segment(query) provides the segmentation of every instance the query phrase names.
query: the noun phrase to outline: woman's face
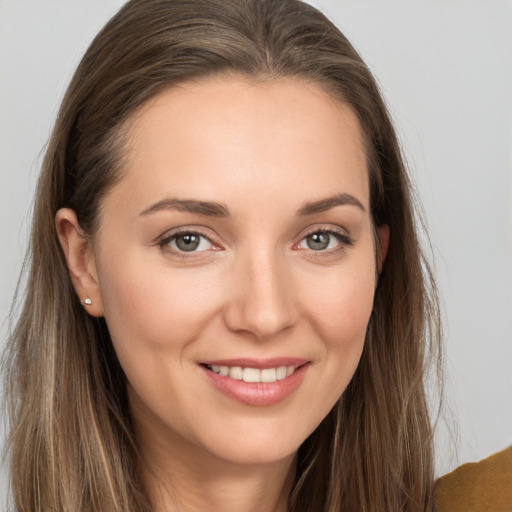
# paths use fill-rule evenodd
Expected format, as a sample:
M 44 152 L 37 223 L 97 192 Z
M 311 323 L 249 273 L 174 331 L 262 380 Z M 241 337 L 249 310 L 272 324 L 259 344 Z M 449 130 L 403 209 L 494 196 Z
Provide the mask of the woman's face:
M 371 222 L 365 153 L 358 121 L 350 108 L 332 99 L 320 87 L 293 79 L 253 83 L 244 79 L 224 76 L 176 87 L 153 98 L 131 121 L 127 131 L 128 151 L 122 178 L 104 199 L 93 253 L 99 286 L 94 304 L 106 319 L 118 358 L 127 376 L 129 396 L 136 430 L 147 445 L 194 451 L 238 463 L 265 463 L 289 458 L 328 413 L 347 386 L 360 360 L 376 287 L 375 242 Z M 386 228 L 379 230 L 385 246 Z

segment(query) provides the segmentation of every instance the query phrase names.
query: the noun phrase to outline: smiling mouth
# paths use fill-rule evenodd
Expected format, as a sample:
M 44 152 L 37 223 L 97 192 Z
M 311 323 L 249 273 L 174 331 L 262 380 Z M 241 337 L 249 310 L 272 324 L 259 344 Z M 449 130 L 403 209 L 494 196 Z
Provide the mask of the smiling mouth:
M 246 405 L 255 406 L 269 406 L 274 405 L 284 400 L 300 387 L 312 362 L 306 359 L 289 357 L 282 357 L 265 360 L 247 359 L 242 358 L 228 360 L 204 361 L 199 364 L 208 380 L 214 387 L 228 397 Z
M 236 380 L 242 380 L 248 383 L 272 383 L 286 378 L 292 375 L 295 371 L 296 367 L 292 365 L 288 366 L 280 366 L 272 368 L 267 368 L 261 369 L 248 367 L 211 365 L 206 364 L 204 367 L 213 372 L 221 376 Z

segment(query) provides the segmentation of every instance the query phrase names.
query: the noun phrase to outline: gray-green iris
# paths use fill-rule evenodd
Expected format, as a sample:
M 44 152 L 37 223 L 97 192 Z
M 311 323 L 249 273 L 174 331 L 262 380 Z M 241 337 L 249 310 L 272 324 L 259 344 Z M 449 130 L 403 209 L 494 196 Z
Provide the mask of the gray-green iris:
M 176 237 L 176 245 L 179 249 L 183 251 L 190 252 L 196 250 L 199 245 L 200 241 L 200 236 L 193 234 L 183 234 L 185 235 L 180 235 Z
M 323 250 L 327 248 L 329 244 L 330 240 L 330 235 L 327 233 L 315 233 L 310 235 L 306 237 L 308 247 L 313 250 Z

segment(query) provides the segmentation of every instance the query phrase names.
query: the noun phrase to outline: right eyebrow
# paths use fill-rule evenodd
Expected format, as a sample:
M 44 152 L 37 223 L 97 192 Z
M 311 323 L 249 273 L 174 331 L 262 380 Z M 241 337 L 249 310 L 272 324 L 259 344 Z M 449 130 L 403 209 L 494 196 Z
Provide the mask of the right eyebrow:
M 216 202 L 204 201 L 189 199 L 166 198 L 154 204 L 139 214 L 143 216 L 156 212 L 164 210 L 173 210 L 198 214 L 213 217 L 229 217 L 230 215 L 229 210 L 226 205 Z

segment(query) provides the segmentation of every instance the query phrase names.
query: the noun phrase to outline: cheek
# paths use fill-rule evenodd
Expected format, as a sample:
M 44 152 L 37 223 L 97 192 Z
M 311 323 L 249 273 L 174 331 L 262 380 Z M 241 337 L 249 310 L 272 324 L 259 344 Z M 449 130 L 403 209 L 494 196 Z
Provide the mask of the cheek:
M 109 277 L 101 283 L 105 317 L 116 354 L 129 383 L 136 393 L 152 411 L 164 411 L 171 404 L 178 409 L 186 406 L 186 397 L 179 398 L 180 382 L 173 377 L 190 371 L 195 342 L 216 310 L 215 296 L 209 287 L 204 288 L 204 279 L 197 275 L 191 276 L 185 272 L 172 272 L 162 266 L 152 266 L 135 258 L 123 265 L 105 266 L 103 275 Z
M 368 257 L 343 265 L 322 274 L 316 273 L 315 278 L 310 277 L 301 289 L 309 291 L 302 294 L 303 318 L 307 321 L 309 338 L 318 340 L 317 364 L 312 366 L 311 371 L 315 381 L 315 386 L 307 400 L 311 414 L 304 417 L 305 430 L 314 430 L 318 424 L 329 412 L 347 388 L 358 366 L 364 346 L 368 324 L 372 312 L 375 283 L 375 266 L 371 251 Z
M 308 308 L 313 322 L 317 330 L 321 335 L 328 349 L 349 352 L 353 350 L 362 350 L 362 346 L 373 307 L 373 303 L 375 287 L 375 268 L 373 258 L 367 258 L 366 261 L 356 262 L 356 264 L 324 276 L 323 279 L 316 279 L 309 287 L 311 291 L 308 295 Z
M 368 324 L 372 312 L 375 287 L 375 264 L 371 253 L 367 258 L 356 260 L 354 264 L 339 267 L 338 272 L 334 272 L 322 279 L 317 280 L 315 293 L 309 295 L 310 324 L 322 341 L 322 359 L 324 364 L 320 366 L 321 370 L 319 378 L 324 384 L 326 392 L 322 400 L 318 405 L 322 407 L 321 413 L 324 417 L 344 392 L 358 367 L 364 346 Z
M 100 278 L 105 317 L 115 347 L 120 359 L 130 359 L 141 356 L 145 353 L 157 355 L 162 352 L 177 349 L 181 350 L 200 333 L 216 307 L 216 297 L 211 287 L 205 287 L 203 277 L 185 272 L 174 272 L 135 257 L 121 264 L 112 265 L 107 262 L 102 268 Z M 119 262 L 113 257 L 110 261 Z

